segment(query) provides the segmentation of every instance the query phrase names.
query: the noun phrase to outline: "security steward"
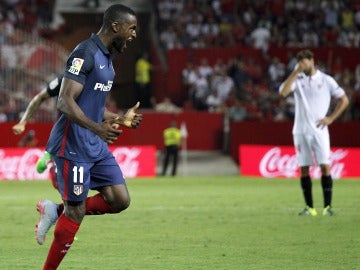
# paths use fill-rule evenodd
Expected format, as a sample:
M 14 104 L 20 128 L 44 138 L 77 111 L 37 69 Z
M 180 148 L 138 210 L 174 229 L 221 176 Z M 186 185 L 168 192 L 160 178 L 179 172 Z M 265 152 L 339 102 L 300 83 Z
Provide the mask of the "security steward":
M 177 123 L 173 120 L 170 125 L 170 127 L 166 128 L 163 132 L 164 143 L 165 147 L 165 156 L 163 161 L 163 165 L 162 176 L 166 175 L 167 168 L 169 163 L 169 160 L 172 159 L 172 176 L 176 175 L 178 160 L 178 156 L 179 150 L 181 143 L 181 133 L 180 129 L 177 128 Z

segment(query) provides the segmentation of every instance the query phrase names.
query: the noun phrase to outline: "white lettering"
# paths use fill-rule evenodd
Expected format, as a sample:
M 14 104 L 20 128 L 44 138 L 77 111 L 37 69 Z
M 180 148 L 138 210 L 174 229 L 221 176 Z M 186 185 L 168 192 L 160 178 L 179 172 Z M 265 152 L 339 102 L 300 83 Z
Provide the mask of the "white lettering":
M 262 176 L 267 178 L 280 177 L 282 176 L 290 178 L 298 176 L 298 165 L 296 155 L 288 155 L 286 154 L 282 155 L 280 147 L 274 147 L 267 152 L 263 157 L 260 162 L 259 166 L 259 170 Z M 330 170 L 332 175 L 334 179 L 338 179 L 342 177 L 345 167 L 345 163 L 341 161 L 348 155 L 348 151 L 342 149 L 338 149 L 335 151 L 330 153 Z M 317 166 L 311 166 L 310 170 L 310 174 L 315 178 L 321 178 L 321 169 Z
M 3 162 L 0 162 L 0 179 L 12 180 L 17 179 L 21 180 L 36 179 L 43 180 L 48 179 L 48 174 L 45 173 L 41 174 L 37 173 L 35 167 L 37 160 L 43 155 L 43 151 L 39 149 L 30 149 L 25 151 L 23 155 L 19 156 L 7 156 L 4 150 L 0 149 L 0 158 Z
M 94 87 L 94 90 L 98 90 L 106 92 L 111 90 L 113 82 L 114 81 L 108 81 L 107 85 L 106 85 L 102 83 L 96 83 Z
M 120 167 L 125 175 L 124 176 L 124 177 L 129 178 L 136 177 L 138 174 L 140 162 L 135 159 L 139 156 L 140 152 L 141 154 L 141 149 L 139 148 L 134 147 L 130 148 L 123 147 L 114 149 L 113 154 Z

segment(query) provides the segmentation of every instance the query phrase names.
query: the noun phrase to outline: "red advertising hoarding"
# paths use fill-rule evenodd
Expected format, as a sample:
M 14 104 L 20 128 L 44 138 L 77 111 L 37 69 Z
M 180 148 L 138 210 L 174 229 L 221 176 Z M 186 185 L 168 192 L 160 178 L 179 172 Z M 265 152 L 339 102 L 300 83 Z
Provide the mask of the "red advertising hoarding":
M 0 180 L 42 180 L 49 179 L 50 177 L 48 170 L 41 174 L 37 173 L 35 167 L 36 162 L 43 154 L 44 148 L 0 148 Z M 110 146 L 109 148 L 114 155 L 121 168 L 125 178 L 146 177 L 154 177 L 156 174 L 156 148 L 153 146 L 140 146 L 122 147 Z
M 239 145 L 239 159 L 241 162 L 239 165 L 241 169 L 241 175 L 252 176 L 259 176 L 267 178 L 281 177 L 292 178 L 299 178 L 299 171 L 296 157 L 294 147 L 288 146 L 251 145 L 250 145 Z M 337 147 L 331 149 L 330 166 L 331 174 L 334 179 L 360 177 L 360 167 L 358 163 L 360 159 L 360 148 L 345 148 Z M 321 178 L 321 170 L 318 166 L 313 165 L 310 169 L 310 173 L 313 178 Z

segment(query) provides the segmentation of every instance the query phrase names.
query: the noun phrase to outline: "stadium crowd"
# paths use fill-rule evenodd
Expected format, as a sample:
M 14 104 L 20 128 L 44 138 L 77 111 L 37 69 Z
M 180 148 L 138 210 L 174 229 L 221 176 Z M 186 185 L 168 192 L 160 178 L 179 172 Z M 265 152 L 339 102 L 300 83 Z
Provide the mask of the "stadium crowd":
M 294 111 L 292 98 L 280 99 L 276 90 L 295 65 L 295 54 L 289 53 L 286 63 L 268 53 L 270 47 L 289 48 L 316 48 L 324 46 L 360 48 L 360 5 L 358 1 L 340 0 L 271 0 L 155 0 L 154 5 L 157 18 L 158 37 L 163 50 L 194 48 L 231 47 L 237 45 L 262 50 L 262 63 L 260 64 L 252 57 L 239 55 L 228 60 L 220 59 L 214 64 L 205 57 L 197 62 L 189 62 L 182 72 L 183 90 L 189 100 L 182 105 L 184 109 L 188 108 L 222 112 L 228 114 L 233 121 L 252 120 L 264 120 L 281 121 L 292 119 Z M 44 66 L 42 70 L 30 69 L 33 77 L 42 74 L 41 79 L 17 79 L 26 77 L 20 75 L 13 77 L 8 76 L 9 70 L 16 68 L 16 73 L 21 73 L 30 66 L 26 62 L 33 47 L 28 45 L 38 42 L 12 33 L 20 30 L 34 37 L 42 36 L 49 39 L 54 19 L 51 11 L 56 0 L 0 0 L 0 39 L 1 53 L 0 70 L 1 74 L 0 87 L 0 121 L 16 121 L 31 98 L 57 71 L 54 67 Z M 344 66 L 343 59 L 335 56 L 331 59 L 316 62 L 320 69 L 332 75 L 347 92 L 352 104 L 340 120 L 360 120 L 360 63 L 354 70 Z M 158 111 L 162 108 L 180 110 L 166 96 L 166 106 L 156 106 L 155 98 L 151 97 L 152 107 Z M 52 120 L 53 115 L 45 113 L 33 120 Z M 50 103 L 42 109 L 49 112 L 54 104 Z M 31 49 L 24 50 L 24 45 Z
M 194 109 L 226 112 L 234 120 L 266 120 L 281 121 L 293 118 L 294 105 L 292 96 L 284 100 L 278 98 L 277 90 L 280 84 L 294 67 L 296 62 L 295 54 L 289 50 L 288 61 L 284 63 L 269 53 L 269 47 L 296 49 L 304 48 L 333 47 L 360 48 L 360 4 L 355 1 L 325 0 L 316 1 L 298 0 L 289 1 L 279 0 L 268 1 L 258 0 L 237 1 L 233 0 L 156 0 L 157 4 L 159 39 L 164 50 L 187 48 L 202 48 L 242 46 L 261 50 L 263 63 L 259 65 L 252 56 L 233 57 L 226 64 L 221 58 L 212 67 L 205 58 L 196 63 L 188 63 L 182 74 L 184 91 L 188 93 L 191 105 Z M 319 61 L 317 64 L 320 69 L 332 75 L 347 91 L 352 103 L 346 113 L 342 116 L 342 120 L 359 120 L 360 101 L 360 63 L 353 71 L 345 66 L 340 57 L 335 56 L 325 62 Z
M 0 113 L 0 122 L 11 121 L 17 121 L 33 96 L 39 92 L 51 79 L 63 69 L 63 64 L 67 53 L 58 45 L 48 40 L 60 30 L 61 24 L 54 23 L 55 19 L 52 11 L 56 1 L 54 0 L 0 0 Z M 53 120 L 56 114 L 53 109 L 54 105 L 54 101 L 48 101 L 43 104 L 40 110 L 41 112 L 35 115 L 34 121 L 49 121 Z
M 160 33 L 160 38 L 163 48 L 167 49 L 182 48 L 203 48 L 223 46 L 246 45 L 261 49 L 266 52 L 269 46 L 286 47 L 310 47 L 327 46 L 360 47 L 360 5 L 358 1 L 334 0 L 320 0 L 316 1 L 302 0 L 275 0 L 269 1 L 257 0 L 156 0 L 159 21 L 158 26 Z

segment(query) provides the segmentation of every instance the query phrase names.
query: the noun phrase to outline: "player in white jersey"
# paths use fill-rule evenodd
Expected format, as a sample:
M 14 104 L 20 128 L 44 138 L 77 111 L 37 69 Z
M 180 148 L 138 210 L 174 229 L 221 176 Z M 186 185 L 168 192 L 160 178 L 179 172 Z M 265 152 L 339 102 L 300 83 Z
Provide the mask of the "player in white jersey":
M 316 216 L 317 214 L 313 204 L 311 178 L 309 174 L 309 167 L 314 164 L 314 158 L 317 165 L 320 166 L 322 174 L 321 179 L 324 201 L 323 215 L 334 215 L 331 208 L 332 192 L 332 179 L 330 171 L 330 139 L 328 127 L 346 108 L 349 102 L 345 92 L 331 76 L 324 73 L 316 68 L 314 62 L 314 56 L 312 52 L 308 50 L 302 50 L 297 55 L 297 64 L 293 71 L 281 85 L 279 90 L 280 96 L 285 97 L 292 93 L 294 94 L 295 102 L 295 117 L 293 129 L 293 139 L 297 158 L 300 169 L 301 185 L 306 205 L 305 209 L 298 214 Z M 337 100 L 336 107 L 329 113 L 330 103 L 332 98 Z

